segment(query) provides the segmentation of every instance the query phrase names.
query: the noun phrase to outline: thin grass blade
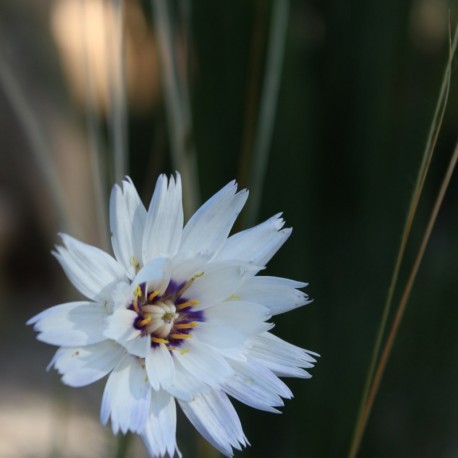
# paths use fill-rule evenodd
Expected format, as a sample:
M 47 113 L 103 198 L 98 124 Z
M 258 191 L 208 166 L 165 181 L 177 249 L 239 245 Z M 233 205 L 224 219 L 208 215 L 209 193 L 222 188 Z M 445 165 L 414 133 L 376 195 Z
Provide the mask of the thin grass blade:
M 21 90 L 17 79 L 0 51 L 0 83 L 3 87 L 5 96 L 9 101 L 14 112 L 23 128 L 39 171 L 43 178 L 43 183 L 47 186 L 49 194 L 52 200 L 54 208 L 56 208 L 59 220 L 59 226 L 66 231 L 74 231 L 78 232 L 76 222 L 72 217 L 59 179 L 58 174 L 50 154 L 50 147 L 46 142 L 43 136 L 38 123 L 37 118 Z
M 108 74 L 111 75 L 110 90 L 111 107 L 108 111 L 109 115 L 110 136 L 111 142 L 111 150 L 113 153 L 113 167 L 114 181 L 119 183 L 128 172 L 127 104 L 126 99 L 125 62 L 124 19 L 124 4 L 123 0 L 112 0 L 112 17 L 108 18 L 110 26 L 108 29 L 107 44 L 111 63 Z
M 435 220 L 443 198 L 436 202 L 431 219 L 426 231 L 411 273 L 398 308 L 396 316 L 382 355 L 379 362 L 380 352 L 392 305 L 394 293 L 397 285 L 400 270 L 418 206 L 437 141 L 445 111 L 449 93 L 452 61 L 456 50 L 458 39 L 458 23 L 454 35 L 453 41 L 450 45 L 450 52 L 435 111 L 431 125 L 408 212 L 385 303 L 373 350 L 362 396 L 349 453 L 350 458 L 356 457 L 358 452 L 376 393 L 390 352 L 410 293 L 423 253 L 430 235 L 428 231 L 432 230 Z M 450 168 L 443 181 L 439 195 L 446 190 L 448 182 L 443 190 Z M 455 152 L 450 163 L 454 161 Z
M 152 0 L 153 19 L 155 27 L 159 51 L 159 57 L 161 76 L 165 98 L 165 105 L 171 148 L 173 166 L 182 173 L 183 181 L 184 208 L 185 216 L 190 216 L 199 203 L 197 160 L 193 143 L 191 111 L 188 87 L 178 69 L 176 59 L 176 48 L 174 44 L 174 34 L 170 10 L 171 6 L 170 2 L 165 0 Z
M 261 98 L 258 124 L 256 133 L 249 182 L 250 196 L 247 206 L 246 226 L 253 226 L 257 221 L 271 144 L 279 91 L 282 73 L 286 39 L 287 35 L 290 4 L 289 0 L 275 0 L 271 14 L 271 23 L 267 51 L 267 58 L 265 74 Z
M 94 192 L 97 224 L 99 241 L 102 248 L 108 248 L 108 229 L 106 206 L 107 199 L 106 192 L 107 177 L 106 176 L 106 163 L 103 159 L 103 151 L 105 147 L 102 138 L 100 124 L 96 113 L 95 90 L 94 79 L 89 57 L 89 48 L 90 44 L 88 40 L 89 35 L 86 29 L 88 22 L 86 4 L 85 0 L 80 0 L 81 18 L 85 28 L 82 38 L 82 63 L 84 87 L 85 107 L 85 118 L 90 161 L 90 166 Z

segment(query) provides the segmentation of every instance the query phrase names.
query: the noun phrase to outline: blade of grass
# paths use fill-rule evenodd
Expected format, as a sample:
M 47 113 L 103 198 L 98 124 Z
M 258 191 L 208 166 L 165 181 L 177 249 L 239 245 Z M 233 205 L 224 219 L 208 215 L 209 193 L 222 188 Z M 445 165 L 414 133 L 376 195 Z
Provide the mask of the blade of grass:
M 457 142 L 451 159 L 434 206 L 432 213 L 411 272 L 401 298 L 395 317 L 380 358 L 380 361 L 375 372 L 373 382 L 369 391 L 361 422 L 362 433 L 367 423 L 376 396 L 390 355 L 393 347 L 408 300 L 426 248 L 440 209 L 458 159 L 458 142 Z
M 377 333 L 363 392 L 350 448 L 349 457 L 353 458 L 357 455 L 373 402 L 377 389 L 373 393 L 373 385 L 376 380 L 376 366 L 379 359 L 380 351 L 386 329 L 400 270 L 420 198 L 423 190 L 430 163 L 435 149 L 448 98 L 450 83 L 451 65 L 456 49 L 458 37 L 458 23 L 454 35 L 453 41 L 450 45 L 450 53 L 443 79 L 438 100 L 429 133 L 407 216 L 387 295 L 380 324 Z M 398 310 L 405 307 L 400 301 Z M 409 286 L 409 278 L 405 292 Z M 382 358 L 379 363 L 382 364 Z
M 108 48 L 111 59 L 109 60 L 112 64 L 108 70 L 110 77 L 110 93 L 111 105 L 108 111 L 109 117 L 111 144 L 113 155 L 113 165 L 114 181 L 120 182 L 124 176 L 128 173 L 127 122 L 126 86 L 125 77 L 125 57 L 124 34 L 124 4 L 123 0 L 112 0 L 112 17 L 108 19 L 111 26 L 107 29 L 112 31 L 107 38 Z M 110 46 L 112 42 L 115 46 Z
M 0 83 L 4 89 L 4 93 L 24 131 L 32 153 L 39 170 L 43 178 L 43 182 L 48 189 L 49 194 L 53 202 L 53 207 L 56 208 L 59 221 L 59 226 L 65 231 L 73 231 L 78 232 L 76 222 L 73 218 L 66 200 L 64 192 L 59 179 L 58 174 L 50 154 L 50 147 L 46 142 L 38 123 L 37 117 L 31 108 L 18 83 L 18 79 L 14 75 L 10 67 L 4 59 L 0 50 Z
M 284 55 L 288 26 L 288 21 L 290 4 L 289 0 L 275 0 L 271 14 L 271 22 L 268 43 L 266 68 L 261 98 L 259 116 L 253 151 L 253 158 L 250 171 L 249 186 L 251 193 L 247 206 L 246 226 L 253 226 L 257 220 L 270 148 L 277 105 L 282 72 Z
M 104 146 L 102 139 L 99 120 L 96 114 L 95 90 L 93 74 L 89 57 L 89 34 L 87 28 L 88 20 L 86 4 L 86 0 L 81 0 L 80 4 L 82 23 L 84 27 L 81 46 L 82 46 L 82 63 L 84 86 L 85 108 L 85 116 L 90 162 L 91 173 L 95 198 L 96 219 L 98 231 L 99 245 L 103 248 L 108 248 L 108 230 L 106 206 L 107 199 L 106 192 L 106 165 L 102 158 L 102 153 Z
M 199 203 L 197 160 L 193 143 L 190 101 L 187 85 L 181 76 L 177 67 L 170 9 L 170 1 L 164 0 L 152 0 L 153 17 L 158 45 L 161 76 L 165 98 L 165 105 L 171 148 L 173 166 L 181 172 L 183 179 L 184 211 L 186 216 L 190 216 Z
M 267 3 L 263 0 L 257 0 L 255 3 L 255 9 L 253 29 L 252 33 L 249 66 L 249 78 L 246 97 L 246 103 L 244 121 L 244 130 L 242 144 L 242 149 L 239 162 L 238 181 L 241 187 L 249 187 L 249 174 L 252 158 L 257 116 L 257 112 L 260 88 L 259 82 L 261 78 L 263 59 L 263 52 L 267 22 Z M 236 222 L 236 226 L 241 223 Z

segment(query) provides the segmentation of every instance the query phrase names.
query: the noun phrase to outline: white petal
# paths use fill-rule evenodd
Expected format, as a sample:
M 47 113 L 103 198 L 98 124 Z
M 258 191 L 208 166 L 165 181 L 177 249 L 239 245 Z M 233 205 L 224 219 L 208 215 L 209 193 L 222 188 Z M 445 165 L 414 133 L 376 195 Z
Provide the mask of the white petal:
M 91 299 L 102 302 L 109 297 L 110 291 L 114 284 L 125 279 L 125 273 L 124 269 L 116 260 L 106 253 L 99 249 L 81 242 L 65 234 L 61 234 L 65 247 L 58 246 L 54 254 L 63 268 L 69 279 L 73 284 L 82 294 Z
M 119 309 L 106 319 L 106 327 L 104 334 L 106 337 L 117 341 L 120 343 L 128 341 L 133 339 L 141 334 L 140 330 L 135 328 L 134 324 L 138 314 L 134 311 L 129 309 Z
M 241 449 L 241 447 L 248 444 L 243 432 L 240 421 L 236 412 L 226 395 L 220 391 L 211 391 L 211 392 L 197 396 L 190 402 L 179 402 L 182 409 L 187 417 L 202 436 L 223 454 L 230 457 L 233 456 L 232 448 Z
M 141 330 L 135 328 L 134 323 L 137 315 L 134 311 L 127 309 L 119 309 L 106 319 L 106 328 L 103 334 L 108 338 L 114 340 L 124 347 L 131 355 L 134 355 L 140 358 L 145 358 L 151 344 L 149 335 L 141 336 Z
M 212 347 L 212 348 L 226 357 L 233 359 L 244 361 L 246 358 L 244 354 L 245 350 L 246 335 L 240 332 L 237 328 L 230 326 L 223 322 L 218 322 L 212 321 L 210 322 L 202 322 L 194 329 L 193 334 L 198 340 Z
M 216 259 L 236 259 L 252 263 L 259 266 L 265 266 L 287 239 L 291 233 L 291 228 L 281 230 L 285 222 L 280 217 L 281 214 L 277 214 L 266 221 L 254 227 L 233 235 L 227 239 L 217 256 Z
M 123 345 L 128 352 L 132 355 L 136 356 L 140 358 L 145 358 L 151 346 L 150 335 L 144 335 L 146 336 L 141 336 L 131 340 L 123 342 Z
M 182 347 L 174 351 L 173 355 L 174 359 L 180 363 L 191 375 L 200 380 L 213 387 L 218 387 L 234 374 L 232 369 L 223 356 L 216 352 L 210 347 L 201 342 L 193 342 L 190 338 Z
M 73 387 L 78 387 L 87 385 L 100 379 L 113 369 L 125 352 L 122 347 L 111 341 L 106 341 L 97 344 L 74 348 L 61 348 L 57 351 L 48 368 L 55 367 L 58 372 L 62 375 L 62 382 Z
M 132 284 L 125 282 L 121 282 L 114 285 L 111 291 L 110 298 L 106 306 L 111 307 L 111 311 L 117 310 L 121 308 L 126 308 L 131 301 L 133 297 L 132 290 Z
M 244 205 L 248 196 L 248 192 L 243 190 L 236 194 L 237 186 L 234 180 L 232 181 L 200 207 L 187 223 L 183 231 L 182 241 L 180 251 L 189 255 L 201 254 L 206 257 L 211 257 L 219 250 L 226 239 L 237 217 Z
M 203 381 L 190 374 L 180 363 L 174 356 L 178 350 L 174 350 L 173 355 L 175 370 L 173 379 L 169 380 L 169 384 L 165 387 L 168 392 L 177 399 L 187 401 L 192 400 L 194 396 L 200 393 L 206 392 L 210 390 L 210 387 Z
M 205 310 L 205 317 L 208 323 L 224 324 L 233 328 L 238 332 L 246 336 L 253 336 L 270 329 L 274 326 L 270 323 L 264 321 L 270 317 L 270 313 L 267 308 L 259 304 L 235 300 L 231 300 L 219 304 Z
M 252 344 L 248 351 L 249 357 L 260 364 L 270 369 L 276 374 L 280 376 L 289 376 L 305 378 L 309 378 L 312 376 L 304 370 L 313 367 L 316 360 L 314 357 L 319 355 L 291 344 L 271 334 L 266 332 L 252 339 Z
M 205 272 L 206 268 L 209 264 L 207 259 L 197 255 L 193 257 L 189 258 L 184 258 L 178 255 L 171 261 L 171 267 L 172 277 L 175 282 L 179 284 L 186 282 L 196 275 L 199 275 Z
M 162 295 L 170 280 L 171 268 L 171 263 L 169 259 L 163 258 L 157 258 L 148 262 L 138 273 L 132 282 L 132 294 L 137 285 L 143 283 L 147 283 L 147 292 L 159 290 Z
M 43 311 L 28 321 L 27 324 L 34 324 L 34 330 L 39 332 L 37 339 L 52 345 L 67 346 L 75 346 L 92 344 L 105 340 L 103 332 L 105 325 L 105 319 L 107 315 L 107 309 L 101 304 L 90 302 L 73 302 L 55 306 Z
M 141 435 L 143 441 L 151 457 L 163 457 L 167 454 L 172 458 L 175 454 L 175 450 L 180 458 L 181 456 L 176 444 L 176 407 L 175 400 L 166 391 L 153 391 L 151 398 L 151 405 L 149 414 L 145 429 Z
M 235 372 L 235 376 L 226 383 L 224 388 L 227 393 L 242 402 L 254 408 L 274 412 L 279 412 L 273 407 L 279 407 L 285 405 L 280 397 L 290 399 L 292 394 L 288 387 L 271 371 L 261 365 L 249 360 L 245 363 L 232 362 L 231 364 Z
M 170 384 L 175 374 L 175 366 L 171 355 L 165 344 L 159 344 L 159 345 L 151 348 L 147 353 L 145 361 L 149 381 L 153 388 L 153 389 L 157 390 L 162 386 Z
M 206 265 L 202 275 L 195 279 L 195 280 L 185 293 L 185 296 L 190 299 L 200 301 L 194 310 L 202 310 L 229 298 L 233 294 L 237 291 L 246 279 L 251 277 L 256 273 L 258 269 L 252 266 L 232 261 L 222 261 L 218 262 L 213 262 Z
M 119 431 L 125 434 L 128 431 L 139 433 L 143 431 L 148 417 L 151 394 L 151 388 L 147 380 L 146 373 L 144 369 L 137 358 L 126 355 L 117 365 L 109 377 L 105 389 L 102 400 L 101 413 L 101 420 L 103 424 L 106 424 L 111 414 L 112 429 L 115 434 Z
M 142 252 L 141 247 L 146 216 L 146 211 L 130 178 L 128 178 L 122 182 L 122 188 L 116 184 L 112 190 L 110 200 L 110 227 L 112 234 L 112 242 L 113 250 L 117 259 L 125 268 L 131 279 L 135 274 L 136 263 L 141 262 L 142 258 Z
M 168 184 L 166 175 L 162 175 L 158 178 L 152 199 L 148 211 L 143 238 L 143 262 L 145 263 L 154 258 L 160 256 L 172 257 L 177 251 L 180 244 L 183 225 L 182 190 L 180 175 L 177 172 L 176 179 L 171 176 Z
M 256 276 L 246 281 L 236 293 L 242 300 L 259 303 L 269 308 L 273 315 L 283 313 L 307 304 L 311 302 L 305 293 L 296 289 L 306 286 L 306 284 L 287 279 L 277 277 L 261 276 Z

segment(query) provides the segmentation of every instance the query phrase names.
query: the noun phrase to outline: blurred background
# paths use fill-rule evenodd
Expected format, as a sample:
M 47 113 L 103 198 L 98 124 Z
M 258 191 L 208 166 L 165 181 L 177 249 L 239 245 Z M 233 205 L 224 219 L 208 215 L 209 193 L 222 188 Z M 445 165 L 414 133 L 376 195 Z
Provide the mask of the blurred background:
M 339 457 L 347 454 L 370 357 L 406 215 L 448 57 L 449 21 L 454 29 L 458 4 L 452 0 L 318 1 L 310 0 L 150 1 L 82 0 L 0 0 L 0 457 L 114 457 L 116 442 L 109 429 L 99 426 L 98 415 L 103 382 L 87 388 L 68 389 L 60 384 L 58 374 L 44 371 L 55 349 L 38 342 L 24 321 L 43 309 L 78 297 L 50 253 L 61 230 L 95 245 L 107 248 L 107 201 L 112 183 L 129 173 L 147 204 L 159 173 L 180 170 L 185 181 L 187 214 L 233 178 L 251 189 L 251 203 L 241 216 L 237 229 L 257 223 L 282 210 L 293 235 L 270 264 L 267 273 L 309 282 L 308 292 L 315 301 L 306 307 L 276 318 L 276 335 L 322 355 L 311 380 L 288 380 L 296 399 L 287 402 L 282 415 L 267 414 L 237 405 L 251 447 L 243 452 L 244 457 Z M 361 447 L 361 457 L 458 457 L 458 180 L 453 178 L 427 250 Z M 452 75 L 449 103 L 401 274 L 401 286 L 405 281 L 458 135 L 458 87 L 456 75 Z M 178 443 L 185 456 L 214 456 L 195 438 L 190 425 L 179 419 Z M 142 444 L 135 439 L 128 457 L 146 457 Z

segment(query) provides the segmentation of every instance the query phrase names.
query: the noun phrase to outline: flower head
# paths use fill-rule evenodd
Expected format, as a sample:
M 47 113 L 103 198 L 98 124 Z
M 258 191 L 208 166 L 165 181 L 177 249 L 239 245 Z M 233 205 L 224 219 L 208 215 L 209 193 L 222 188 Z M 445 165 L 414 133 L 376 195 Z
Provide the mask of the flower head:
M 229 183 L 202 206 L 183 227 L 181 178 L 178 174 L 168 179 L 164 174 L 159 177 L 149 208 L 145 209 L 132 182 L 128 179 L 113 188 L 110 203 L 110 224 L 114 257 L 67 235 L 62 235 L 63 244 L 54 253 L 72 283 L 88 300 L 53 306 L 31 319 L 40 340 L 59 347 L 50 365 L 58 370 L 65 384 L 76 387 L 90 384 L 109 374 L 102 399 L 101 420 L 105 425 L 111 416 L 113 433 L 130 431 L 140 434 L 152 458 L 179 453 L 176 443 L 176 402 L 199 432 L 225 456 L 232 456 L 233 448 L 239 449 L 248 443 L 228 395 L 254 408 L 275 412 L 292 393 L 278 376 L 311 377 L 305 369 L 313 367 L 315 354 L 285 342 L 269 332 L 273 326 L 268 320 L 274 315 L 299 307 L 309 302 L 306 294 L 298 290 L 307 284 L 283 278 L 257 275 L 290 235 L 292 229 L 284 229 L 280 215 L 276 215 L 255 227 L 227 237 L 247 198 L 246 190 L 238 192 L 236 182 Z

